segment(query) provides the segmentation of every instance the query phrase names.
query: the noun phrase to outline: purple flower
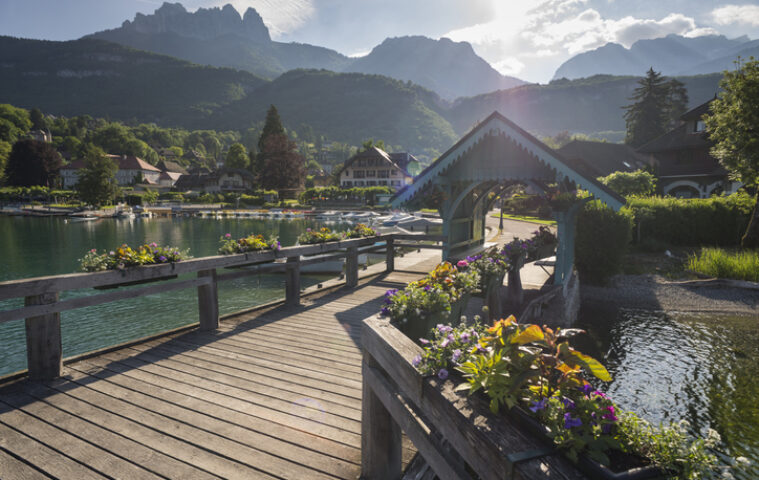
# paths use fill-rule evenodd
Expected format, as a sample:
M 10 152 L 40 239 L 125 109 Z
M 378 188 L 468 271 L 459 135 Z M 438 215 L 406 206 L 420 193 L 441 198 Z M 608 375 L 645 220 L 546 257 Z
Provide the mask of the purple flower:
M 469 333 L 464 332 L 466 333 L 461 334 L 460 339 L 463 343 L 467 343 L 470 341 L 470 337 Z
M 448 338 L 446 338 L 441 344 L 440 346 L 443 348 L 446 348 L 450 343 L 450 339 Z
M 429 340 L 428 340 L 424 338 L 419 338 L 419 340 L 421 344 L 425 344 L 425 345 L 430 343 Z
M 590 384 L 586 384 L 581 387 L 580 386 L 580 390 L 583 394 L 588 395 L 592 389 L 592 387 Z
M 459 349 L 455 349 L 452 353 L 452 357 L 451 358 L 453 362 L 457 362 L 462 353 L 463 352 Z
M 542 410 L 546 408 L 548 401 L 549 400 L 545 398 L 539 401 L 533 402 L 533 405 L 529 408 L 533 413 L 537 413 L 540 410 Z
M 109 254 L 110 256 L 114 256 L 115 254 L 115 252 L 114 251 L 110 251 Z
M 570 413 L 565 413 L 564 418 L 565 422 L 564 425 L 566 429 L 570 429 L 570 428 L 582 426 L 582 422 L 580 418 L 572 418 Z
M 162 256 L 159 257 L 159 261 L 161 262 L 165 262 L 167 261 L 167 257 L 166 257 L 162 255 Z
M 311 232 L 311 228 L 307 228 L 306 231 L 307 232 L 311 233 L 309 232 Z
M 386 306 L 383 306 L 381 309 L 380 313 L 382 316 L 386 316 L 389 315 L 390 311 L 389 310 Z
M 441 369 L 440 369 L 437 375 L 439 379 L 444 380 L 448 377 L 449 373 L 448 373 L 447 369 L 443 368 Z
M 475 258 L 471 256 L 467 256 L 466 259 L 466 261 L 470 263 L 475 261 Z
M 432 288 L 430 285 L 425 285 L 424 288 L 425 291 L 429 292 Z
M 422 360 L 421 355 L 418 355 L 414 357 L 412 361 L 412 365 L 415 367 L 418 367 Z
M 385 297 L 388 298 L 393 296 L 396 294 L 398 290 L 396 289 L 390 289 L 385 292 Z
M 564 405 L 565 409 L 570 410 L 575 408 L 576 407 L 575 403 L 571 400 L 567 398 L 562 398 L 562 402 Z

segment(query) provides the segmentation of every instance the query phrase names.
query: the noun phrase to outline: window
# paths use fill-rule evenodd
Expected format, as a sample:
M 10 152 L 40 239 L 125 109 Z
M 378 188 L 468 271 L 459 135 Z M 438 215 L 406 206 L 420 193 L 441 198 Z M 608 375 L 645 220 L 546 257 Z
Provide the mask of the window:
M 347 169 L 345 172 L 345 176 L 348 177 L 350 176 L 350 173 Z
M 394 168 L 391 172 L 392 177 L 393 176 L 397 176 L 399 175 L 399 171 L 395 169 Z
M 705 129 L 705 122 L 702 120 L 697 120 L 694 125 L 694 133 L 699 133 L 704 131 Z
M 359 159 L 357 162 L 357 166 L 364 167 L 362 166 L 366 166 L 366 162 L 365 159 Z
M 367 170 L 366 173 L 366 177 L 375 177 L 376 175 L 376 171 L 374 170 Z
M 355 184 L 357 186 L 364 186 L 364 181 L 356 181 Z
M 380 183 L 378 184 L 382 186 L 386 186 L 388 185 L 388 181 L 386 180 L 381 180 L 377 183 Z
M 366 182 L 367 186 L 376 186 L 377 184 L 377 182 L 373 180 L 370 180 Z
M 343 182 L 343 186 L 350 187 L 352 187 L 353 182 L 348 180 Z
M 378 170 L 377 173 L 377 177 L 380 178 L 387 178 L 389 177 L 389 173 L 388 170 Z
M 365 171 L 361 170 L 354 170 L 354 178 L 365 178 Z

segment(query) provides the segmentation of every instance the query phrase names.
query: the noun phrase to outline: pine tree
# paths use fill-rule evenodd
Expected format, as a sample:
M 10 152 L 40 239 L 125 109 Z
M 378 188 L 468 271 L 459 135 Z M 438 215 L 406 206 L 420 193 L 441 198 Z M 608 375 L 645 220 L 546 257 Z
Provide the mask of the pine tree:
M 277 135 L 286 135 L 286 132 L 276 108 L 274 105 L 271 104 L 266 116 L 265 123 L 258 141 L 258 153 L 256 160 L 255 170 L 257 174 L 261 174 L 264 167 L 264 160 L 263 153 L 266 140 L 271 137 Z
M 256 159 L 256 172 L 262 187 L 266 189 L 275 189 L 279 190 L 300 188 L 303 184 L 305 175 L 304 159 L 297 151 L 297 146 L 287 135 L 276 109 L 272 104 L 267 113 L 265 124 L 258 142 L 258 153 Z
M 680 117 L 688 110 L 689 97 L 688 96 L 687 89 L 683 83 L 676 79 L 671 79 L 668 83 L 669 90 L 667 102 L 668 104 L 669 129 L 676 127 L 680 121 Z
M 626 143 L 636 148 L 667 132 L 670 114 L 669 102 L 670 88 L 669 84 L 661 74 L 650 68 L 645 77 L 638 81 L 639 87 L 635 89 L 633 96 L 630 98 L 634 103 L 625 107 L 624 117 L 626 121 L 627 133 L 625 140 Z

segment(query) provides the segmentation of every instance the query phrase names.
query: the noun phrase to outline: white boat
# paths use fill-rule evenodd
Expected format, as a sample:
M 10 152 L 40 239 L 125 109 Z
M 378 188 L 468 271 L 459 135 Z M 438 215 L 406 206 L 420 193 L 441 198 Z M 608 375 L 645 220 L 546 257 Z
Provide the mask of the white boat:
M 397 224 L 402 221 L 406 221 L 415 219 L 414 216 L 403 213 L 397 213 L 386 217 L 380 217 L 376 219 L 381 225 L 386 226 L 393 226 Z
M 327 212 L 322 212 L 317 214 L 315 217 L 316 220 L 336 220 L 340 215 L 340 213 L 335 211 L 325 211 Z
M 73 215 L 68 217 L 66 221 L 70 223 L 74 223 L 87 222 L 99 220 L 99 217 L 89 214 L 85 214 L 87 215 Z

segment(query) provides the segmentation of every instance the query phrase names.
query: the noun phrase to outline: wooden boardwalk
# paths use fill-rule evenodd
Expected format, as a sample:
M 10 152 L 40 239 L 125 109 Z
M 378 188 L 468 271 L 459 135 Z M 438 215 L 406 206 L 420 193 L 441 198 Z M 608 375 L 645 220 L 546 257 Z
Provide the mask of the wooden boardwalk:
M 424 251 L 396 259 L 396 272 L 371 278 L 352 290 L 345 288 L 318 298 L 304 297 L 302 307 L 278 307 L 226 319 L 217 332 L 206 333 L 193 330 L 127 347 L 67 365 L 62 379 L 44 383 L 22 381 L 0 387 L 0 479 L 176 478 L 181 479 L 227 478 L 356 479 L 360 476 L 361 446 L 361 321 L 379 310 L 385 290 L 400 287 L 429 271 L 439 260 L 439 251 Z M 405 464 L 414 455 L 413 446 L 406 442 L 403 454 Z

